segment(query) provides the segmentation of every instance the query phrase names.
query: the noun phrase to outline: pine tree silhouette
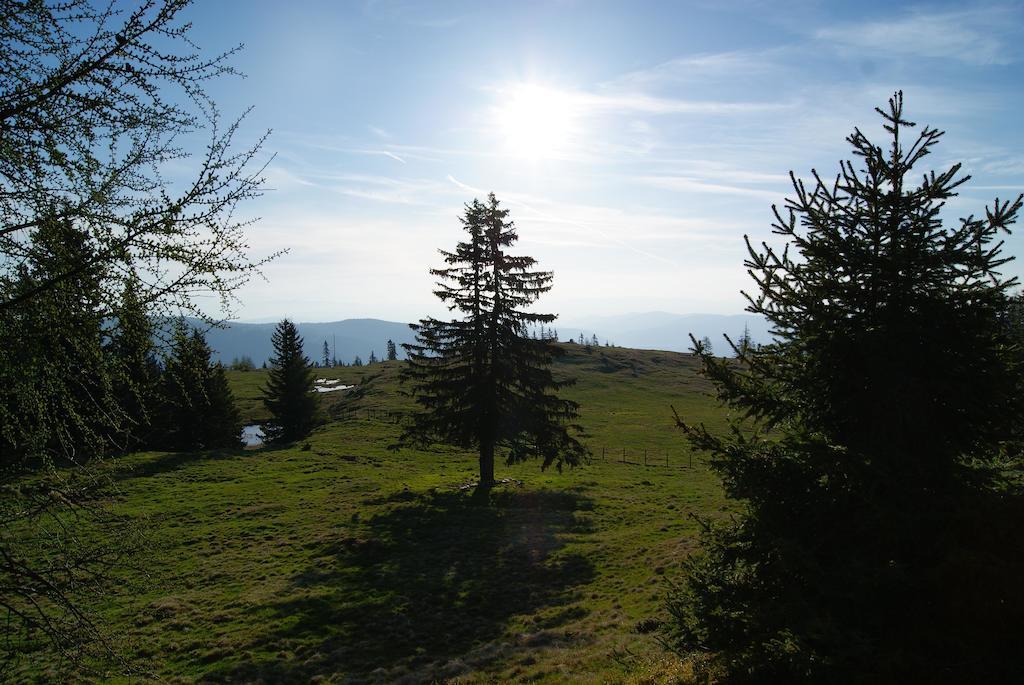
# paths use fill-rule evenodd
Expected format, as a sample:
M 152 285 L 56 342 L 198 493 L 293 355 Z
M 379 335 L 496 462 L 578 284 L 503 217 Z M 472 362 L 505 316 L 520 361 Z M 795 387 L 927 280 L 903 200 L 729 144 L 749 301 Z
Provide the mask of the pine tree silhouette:
M 308 360 L 303 353 L 303 340 L 291 320 L 285 319 L 279 323 L 272 336 L 274 354 L 271 358 L 267 383 L 262 392 L 264 405 L 271 414 L 271 421 L 263 428 L 268 442 L 290 442 L 306 436 L 316 424 L 318 402 L 314 390 L 314 377 Z
M 423 411 L 417 414 L 401 439 L 407 444 L 421 444 L 439 440 L 478 450 L 481 491 L 493 486 L 495 452 L 500 449 L 509 463 L 539 456 L 543 466 L 579 463 L 586 451 L 569 432 L 576 429 L 577 405 L 554 394 L 568 383 L 554 380 L 548 365 L 563 351 L 551 341 L 530 339 L 529 328 L 555 320 L 555 315 L 531 313 L 526 309 L 551 287 L 552 273 L 535 270 L 536 262 L 532 257 L 510 255 L 507 250 L 519 239 L 512 223 L 492 192 L 485 203 L 473 200 L 460 220 L 468 236 L 453 252 L 441 251 L 447 266 L 430 272 L 440 279 L 435 295 L 463 317 L 445 321 L 429 318 L 411 326 L 416 332 L 416 343 L 404 345 L 410 359 L 402 374 Z

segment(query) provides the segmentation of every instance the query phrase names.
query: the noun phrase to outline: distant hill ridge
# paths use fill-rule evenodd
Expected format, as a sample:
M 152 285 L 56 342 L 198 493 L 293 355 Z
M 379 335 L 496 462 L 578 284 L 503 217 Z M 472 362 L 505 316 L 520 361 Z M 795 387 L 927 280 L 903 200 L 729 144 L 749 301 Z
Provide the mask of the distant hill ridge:
M 358 355 L 365 363 L 373 352 L 379 360 L 386 356 L 386 343 L 390 338 L 398 347 L 399 358 L 405 358 L 400 344 L 414 341 L 414 335 L 408 324 L 374 319 L 348 319 L 331 322 L 296 323 L 299 334 L 304 338 L 304 353 L 313 362 L 321 362 L 323 343 L 326 341 L 339 362 L 350 364 Z M 222 327 L 209 329 L 206 334 L 207 341 L 213 351 L 214 359 L 226 364 L 237 358 L 248 356 L 258 366 L 269 359 L 273 353 L 271 337 L 277 323 L 249 323 L 227 322 Z M 189 324 L 205 327 L 199 320 L 188 319 Z
M 717 354 L 729 354 L 729 349 L 722 336 L 723 332 L 736 341 L 747 326 L 754 342 L 763 343 L 770 339 L 767 322 L 761 317 L 750 314 L 728 315 L 706 314 L 677 314 L 666 312 L 647 312 L 601 317 L 582 318 L 553 324 L 560 340 L 578 339 L 581 334 L 589 341 L 595 334 L 602 345 L 607 341 L 622 347 L 685 352 L 692 346 L 688 334 L 710 338 Z M 326 322 L 296 323 L 299 333 L 304 339 L 304 351 L 311 361 L 320 361 L 325 340 L 338 360 L 348 364 L 358 355 L 365 363 L 372 352 L 379 360 L 386 355 L 386 343 L 390 338 L 398 347 L 399 358 L 405 358 L 400 344 L 414 342 L 414 333 L 406 323 L 367 318 Z M 214 357 L 227 365 L 235 358 L 249 356 L 258 367 L 272 355 L 271 335 L 277 323 L 248 323 L 229 322 L 207 332 L 207 340 L 214 352 Z M 190 320 L 192 324 L 199 325 L 198 320 Z

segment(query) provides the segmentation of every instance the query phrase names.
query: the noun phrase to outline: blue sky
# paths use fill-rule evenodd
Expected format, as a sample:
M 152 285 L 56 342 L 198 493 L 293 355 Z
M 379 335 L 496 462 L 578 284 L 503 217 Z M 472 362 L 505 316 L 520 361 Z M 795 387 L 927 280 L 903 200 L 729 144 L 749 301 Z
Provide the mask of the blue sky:
M 247 77 L 219 81 L 210 90 L 227 115 L 254 105 L 240 143 L 270 127 L 268 193 L 243 211 L 263 218 L 249 233 L 255 254 L 290 248 L 239 294 L 241 320 L 272 320 L 286 315 L 307 322 L 367 316 L 402 321 L 441 313 L 427 269 L 440 264 L 435 250 L 455 245 L 463 203 L 492 190 L 511 211 L 520 233 L 519 249 L 555 272 L 555 287 L 539 304 L 568 322 L 593 315 L 648 311 L 738 313 L 745 305 L 738 291 L 747 286 L 742 235 L 770 241 L 771 204 L 782 202 L 789 189 L 787 172 L 832 174 L 849 154 L 845 138 L 856 125 L 880 141 L 883 133 L 873 109 L 902 88 L 909 118 L 948 132 L 928 169 L 961 162 L 974 179 L 949 209 L 951 217 L 980 213 L 995 196 L 1010 197 L 1024 189 L 1024 138 L 1019 117 L 1023 106 L 1024 8 L 1020 2 L 923 4 L 729 1 L 687 2 L 421 2 L 389 0 L 358 2 L 207 2 L 190 9 L 194 39 L 206 53 L 244 42 L 245 50 L 232 61 Z M 1021 255 L 1024 239 L 1015 235 L 1007 240 L 1008 253 Z M 1024 273 L 1016 262 L 1007 271 Z

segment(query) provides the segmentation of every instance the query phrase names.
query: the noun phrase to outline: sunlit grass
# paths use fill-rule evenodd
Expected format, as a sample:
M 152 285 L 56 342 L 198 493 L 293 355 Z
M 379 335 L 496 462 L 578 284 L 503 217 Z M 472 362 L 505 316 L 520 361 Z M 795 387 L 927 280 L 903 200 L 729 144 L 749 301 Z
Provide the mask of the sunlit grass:
M 579 379 L 568 395 L 580 402 L 589 445 L 619 455 L 668 454 L 671 466 L 640 466 L 600 460 L 574 470 L 540 472 L 537 463 L 498 467 L 497 476 L 522 482 L 497 489 L 489 507 L 479 507 L 460 486 L 476 480 L 475 455 L 444 447 L 423 451 L 388 451 L 399 431 L 397 424 L 367 416 L 367 410 L 408 410 L 412 401 L 398 393 L 397 363 L 317 371 L 319 375 L 362 384 L 354 396 L 336 392 L 321 397 L 327 421 L 304 444 L 224 453 L 132 455 L 118 464 L 116 509 L 146 519 L 151 547 L 144 576 L 130 576 L 124 590 L 98 607 L 114 634 L 125 636 L 125 650 L 154 673 L 170 681 L 305 682 L 318 675 L 332 681 L 384 682 L 456 679 L 460 682 L 672 682 L 684 668 L 664 655 L 649 630 L 661 616 L 666 579 L 677 575 L 681 559 L 694 548 L 697 525 L 688 512 L 717 515 L 726 507 L 718 482 L 698 460 L 690 470 L 688 449 L 672 424 L 669 403 L 691 418 L 720 426 L 723 419 L 690 357 L 678 354 L 570 346 L 571 354 L 557 366 L 559 373 Z M 265 372 L 233 372 L 230 379 L 248 421 L 265 418 L 257 397 Z M 46 681 L 47 656 L 34 654 L 21 675 Z

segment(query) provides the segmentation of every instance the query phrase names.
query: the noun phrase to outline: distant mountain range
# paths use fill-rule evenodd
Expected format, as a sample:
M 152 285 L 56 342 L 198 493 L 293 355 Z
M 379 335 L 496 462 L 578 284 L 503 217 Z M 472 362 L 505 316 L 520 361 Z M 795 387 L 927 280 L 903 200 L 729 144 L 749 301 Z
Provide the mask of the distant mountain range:
M 379 360 L 386 356 L 386 343 L 390 338 L 398 347 L 399 358 L 405 358 L 400 344 L 414 341 L 414 335 L 408 324 L 374 319 L 348 319 L 342 321 L 318 323 L 296 323 L 297 330 L 303 338 L 305 355 L 316 362 L 322 361 L 322 350 L 325 340 L 339 361 L 351 363 L 357 355 L 366 363 L 372 351 Z M 273 355 L 271 337 L 277 323 L 244 323 L 230 322 L 219 328 L 210 329 L 206 334 L 207 341 L 214 353 L 214 359 L 229 365 L 234 359 L 249 356 L 258 367 Z M 195 326 L 199 321 L 191 321 Z
M 690 349 L 690 332 L 698 338 L 708 336 L 718 354 L 729 354 L 729 349 L 721 334 L 728 334 L 734 341 L 740 337 L 746 325 L 754 342 L 763 343 L 770 339 L 767 322 L 761 317 L 749 314 L 733 315 L 693 314 L 682 315 L 664 312 L 641 313 L 580 319 L 562 324 L 557 320 L 553 326 L 561 340 L 577 339 L 581 334 L 588 340 L 596 335 L 602 345 L 607 341 L 622 347 L 676 351 L 684 352 Z M 400 358 L 405 358 L 400 344 L 414 341 L 413 331 L 404 323 L 372 319 L 348 319 L 334 322 L 296 324 L 300 335 L 304 337 L 306 355 L 313 361 L 321 361 L 323 342 L 327 342 L 339 361 L 351 363 L 357 355 L 365 362 L 373 351 L 379 359 L 385 357 L 387 340 L 393 340 L 397 346 Z M 228 365 L 233 359 L 249 356 L 258 367 L 272 355 L 271 336 L 276 323 L 233 323 L 207 331 L 207 340 L 218 360 Z
M 561 340 L 575 339 L 582 333 L 585 339 L 596 335 L 602 344 L 607 340 L 617 346 L 642 349 L 652 349 L 685 352 L 691 348 L 690 333 L 699 339 L 706 336 L 711 340 L 714 350 L 719 354 L 732 354 L 728 344 L 723 337 L 725 333 L 735 342 L 742 335 L 746 326 L 754 343 L 766 343 L 771 339 L 768 322 L 761 316 L 750 314 L 727 315 L 707 314 L 677 314 L 665 312 L 646 312 L 568 321 L 564 327 L 556 322 L 555 327 Z

